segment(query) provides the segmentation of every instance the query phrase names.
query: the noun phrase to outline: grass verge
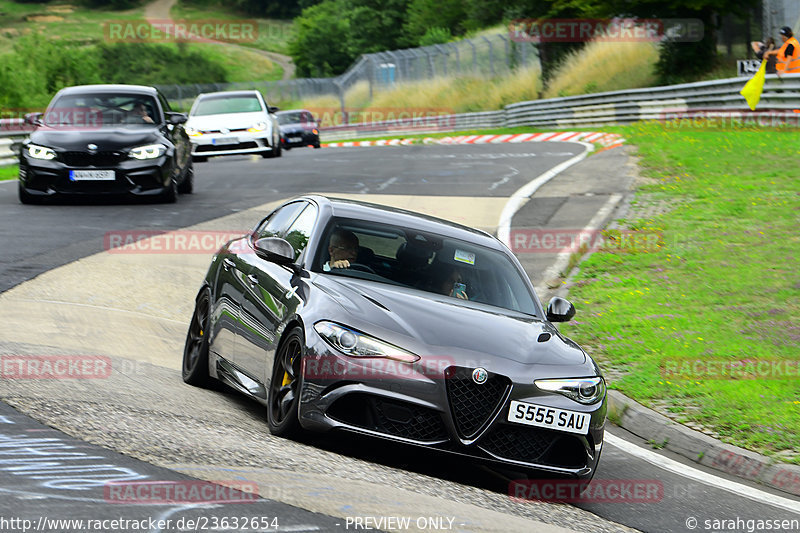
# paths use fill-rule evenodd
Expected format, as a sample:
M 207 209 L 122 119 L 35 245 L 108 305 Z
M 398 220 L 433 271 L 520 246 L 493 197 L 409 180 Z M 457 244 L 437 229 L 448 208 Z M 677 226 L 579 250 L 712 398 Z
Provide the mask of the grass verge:
M 800 150 L 794 146 L 794 130 L 716 129 L 693 129 L 641 123 L 630 127 L 604 129 L 620 132 L 638 149 L 646 182 L 638 188 L 630 217 L 622 223 L 627 229 L 661 235 L 657 247 L 593 253 L 582 265 L 569 295 L 578 309 L 578 320 L 564 325 L 562 330 L 595 355 L 610 376 L 611 386 L 675 419 L 726 441 L 800 465 L 800 381 L 797 370 L 800 359 L 800 276 L 798 272 L 800 205 Z
M 0 167 L 0 181 L 10 180 L 17 179 L 18 175 L 19 169 L 18 165 L 12 165 L 10 166 L 6 166 Z

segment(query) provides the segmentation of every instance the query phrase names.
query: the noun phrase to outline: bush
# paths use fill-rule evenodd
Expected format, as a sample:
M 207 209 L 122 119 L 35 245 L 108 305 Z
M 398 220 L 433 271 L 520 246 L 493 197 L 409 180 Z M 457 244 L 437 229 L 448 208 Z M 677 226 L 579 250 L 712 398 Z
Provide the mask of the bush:
M 0 106 L 7 109 L 37 109 L 45 107 L 55 93 L 65 86 L 100 83 L 113 83 L 146 85 L 225 82 L 229 79 L 225 67 L 207 58 L 198 51 L 188 50 L 184 45 L 170 45 L 131 43 L 108 43 L 86 46 L 51 41 L 43 36 L 35 34 L 20 38 L 15 44 L 14 52 L 0 56 Z

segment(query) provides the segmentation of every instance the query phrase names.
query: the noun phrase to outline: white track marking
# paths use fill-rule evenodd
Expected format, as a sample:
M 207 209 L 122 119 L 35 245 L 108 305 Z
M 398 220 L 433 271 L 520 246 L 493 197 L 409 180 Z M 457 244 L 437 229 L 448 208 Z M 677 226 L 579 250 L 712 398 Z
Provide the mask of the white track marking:
M 669 471 L 685 478 L 692 479 L 737 495 L 746 497 L 759 503 L 767 504 L 794 512 L 800 513 L 800 502 L 765 492 L 758 489 L 719 477 L 692 467 L 638 446 L 621 438 L 606 432 L 604 439 L 606 443 L 611 445 L 630 455 L 634 456 L 662 469 Z

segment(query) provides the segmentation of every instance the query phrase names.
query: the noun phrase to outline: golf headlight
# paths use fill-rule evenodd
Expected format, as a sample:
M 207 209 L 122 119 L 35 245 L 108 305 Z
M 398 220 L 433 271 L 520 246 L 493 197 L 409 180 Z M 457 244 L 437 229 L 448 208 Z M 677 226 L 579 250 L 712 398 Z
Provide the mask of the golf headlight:
M 202 135 L 202 132 L 193 127 L 186 127 L 185 130 L 188 136 L 196 137 Z
M 599 402 L 604 398 L 606 390 L 605 384 L 602 377 L 593 377 L 589 378 L 561 379 L 550 379 L 536 380 L 535 385 L 542 390 L 559 393 L 582 404 L 593 404 Z
M 130 150 L 129 154 L 131 158 L 139 160 L 155 159 L 163 155 L 166 151 L 166 147 L 161 144 L 154 144 L 134 148 Z
M 337 350 L 351 357 L 376 358 L 387 358 L 405 362 L 412 363 L 420 359 L 419 356 L 377 339 L 332 322 L 322 321 L 314 325 L 315 330 L 327 343 Z
M 267 129 L 267 124 L 264 122 L 259 122 L 249 128 L 248 129 L 249 132 L 258 132 L 263 131 Z
M 56 157 L 56 153 L 52 149 L 45 147 L 33 144 L 29 144 L 27 147 L 28 155 L 35 159 L 47 160 L 51 160 Z

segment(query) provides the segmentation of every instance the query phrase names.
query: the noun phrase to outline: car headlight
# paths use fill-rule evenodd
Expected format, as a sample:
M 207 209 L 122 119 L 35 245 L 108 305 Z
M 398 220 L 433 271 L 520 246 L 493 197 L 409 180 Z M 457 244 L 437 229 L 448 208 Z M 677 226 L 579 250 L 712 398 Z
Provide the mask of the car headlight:
M 535 380 L 535 384 L 539 389 L 552 392 L 556 392 L 574 400 L 582 404 L 593 404 L 602 400 L 605 396 L 606 388 L 604 381 L 602 377 L 593 377 L 589 378 L 559 379 L 551 379 Z
M 263 122 L 259 122 L 247 129 L 248 132 L 258 132 L 263 131 L 267 129 L 267 123 Z
M 320 336 L 333 347 L 339 351 L 351 357 L 376 358 L 387 358 L 410 363 L 416 362 L 421 357 L 412 353 L 372 337 L 332 322 L 326 321 L 320 321 L 313 326 Z
M 46 160 L 51 160 L 56 157 L 56 153 L 52 149 L 45 147 L 33 144 L 29 144 L 27 147 L 28 155 L 33 158 L 37 159 Z
M 155 159 L 163 155 L 166 151 L 166 146 L 159 144 L 154 144 L 134 148 L 129 151 L 130 157 L 139 160 Z
M 185 130 L 188 136 L 196 137 L 202 135 L 202 132 L 193 127 L 186 127 Z

